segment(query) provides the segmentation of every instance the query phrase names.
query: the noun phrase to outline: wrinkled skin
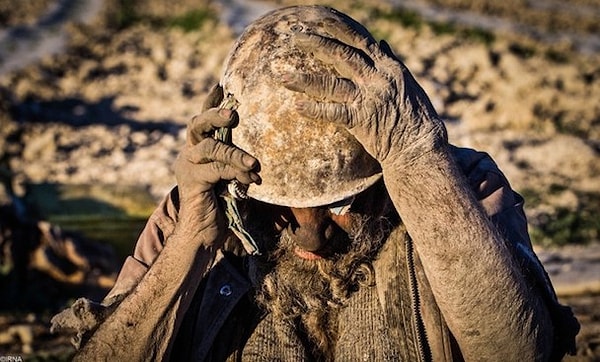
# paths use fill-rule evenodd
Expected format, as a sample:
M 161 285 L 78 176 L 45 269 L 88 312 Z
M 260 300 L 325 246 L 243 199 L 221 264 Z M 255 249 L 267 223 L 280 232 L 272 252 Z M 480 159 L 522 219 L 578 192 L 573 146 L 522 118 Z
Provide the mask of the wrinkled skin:
M 386 187 L 413 240 L 441 311 L 467 360 L 545 360 L 550 352 L 552 334 L 548 314 L 539 296 L 527 286 L 521 273 L 500 235 L 477 202 L 449 153 L 444 129 L 425 94 L 403 65 L 393 55 L 386 44 L 367 44 L 347 29 L 326 29 L 339 37 L 339 42 L 313 35 L 298 34 L 295 39 L 297 46 L 323 61 L 334 65 L 342 78 L 328 78 L 306 74 L 285 74 L 282 83 L 290 89 L 306 94 L 306 99 L 297 104 L 298 111 L 308 117 L 322 118 L 345 126 L 382 165 Z M 237 179 L 243 183 L 258 182 L 257 161 L 242 151 L 214 140 L 210 137 L 215 127 L 236 125 L 235 112 L 214 109 L 222 96 L 217 88 L 213 91 L 202 114 L 194 118 L 188 128 L 188 141 L 174 165 L 180 193 L 180 212 L 177 227 L 149 271 L 135 289 L 97 331 L 78 357 L 84 360 L 90 356 L 108 358 L 135 356 L 147 360 L 169 354 L 169 338 L 179 323 L 177 316 L 185 310 L 196 288 L 193 282 L 207 273 L 226 229 L 213 190 L 219 180 Z M 316 221 L 309 212 L 295 215 L 300 218 L 307 216 L 307 222 Z
M 407 164 L 429 151 L 439 143 L 445 141 L 445 129 L 426 95 L 403 64 L 391 53 L 391 49 L 383 41 L 381 47 L 376 44 L 368 44 L 366 39 L 357 33 L 355 38 L 350 38 L 351 29 L 329 28 L 341 40 L 359 47 L 361 51 L 324 37 L 299 33 L 295 37 L 295 44 L 321 60 L 335 66 L 341 77 L 309 74 L 283 74 L 284 85 L 290 89 L 306 93 L 310 98 L 329 101 L 299 102 L 296 106 L 298 111 L 305 116 L 317 119 L 325 119 L 345 126 L 361 143 L 366 150 L 382 164 L 393 162 L 401 162 Z

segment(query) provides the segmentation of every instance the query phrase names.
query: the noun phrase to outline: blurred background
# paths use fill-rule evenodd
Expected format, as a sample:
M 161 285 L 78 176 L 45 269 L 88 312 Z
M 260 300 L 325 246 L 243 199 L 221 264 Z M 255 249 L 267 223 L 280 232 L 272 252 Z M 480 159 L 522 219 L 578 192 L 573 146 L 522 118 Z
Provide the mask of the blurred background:
M 0 356 L 21 356 L 26 360 L 69 360 L 73 353 L 68 337 L 49 334 L 49 318 L 82 295 L 100 301 L 112 285 L 122 262 L 131 249 L 150 212 L 175 182 L 170 166 L 184 141 L 186 121 L 199 111 L 208 89 L 218 81 L 222 63 L 231 45 L 246 24 L 270 9 L 303 1 L 185 0 L 0 0 Z M 334 0 L 317 2 L 339 8 L 367 26 L 378 39 L 386 39 L 424 87 L 448 127 L 451 143 L 489 152 L 509 178 L 513 187 L 525 197 L 531 237 L 562 301 L 572 306 L 583 325 L 576 356 L 568 361 L 600 361 L 600 59 L 600 0 L 476 0 L 356 1 Z

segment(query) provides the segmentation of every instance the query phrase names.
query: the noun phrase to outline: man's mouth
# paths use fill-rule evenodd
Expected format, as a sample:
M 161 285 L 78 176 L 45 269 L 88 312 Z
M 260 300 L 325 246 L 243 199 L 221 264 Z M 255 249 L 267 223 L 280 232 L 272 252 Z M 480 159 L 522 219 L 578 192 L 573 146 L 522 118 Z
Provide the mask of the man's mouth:
M 314 252 L 308 251 L 297 246 L 296 246 L 294 250 L 295 254 L 299 257 L 306 260 L 316 260 L 323 259 L 323 256 L 320 255 Z

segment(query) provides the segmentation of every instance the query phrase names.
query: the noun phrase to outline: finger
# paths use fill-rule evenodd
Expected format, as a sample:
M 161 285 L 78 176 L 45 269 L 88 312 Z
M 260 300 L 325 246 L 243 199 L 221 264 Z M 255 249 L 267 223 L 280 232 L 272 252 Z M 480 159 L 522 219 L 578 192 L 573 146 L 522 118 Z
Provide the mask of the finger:
M 357 88 L 353 82 L 347 79 L 339 78 L 332 76 L 326 76 L 314 74 L 309 74 L 287 73 L 282 76 L 282 82 L 285 87 L 291 90 L 304 93 L 314 98 L 336 102 L 350 102 L 358 97 L 359 93 Z
M 215 84 L 211 89 L 205 100 L 203 104 L 202 111 L 203 112 L 211 108 L 217 107 L 221 102 L 222 101 L 224 96 L 223 92 L 223 88 L 219 84 Z
M 236 127 L 239 122 L 239 115 L 233 110 L 213 108 L 193 117 L 188 124 L 186 132 L 187 137 L 186 140 L 188 145 L 195 145 L 203 139 L 212 135 L 217 128 L 224 127 Z
M 316 58 L 326 63 L 331 65 L 345 78 L 356 80 L 368 81 L 375 69 L 372 60 L 362 51 L 332 39 L 312 34 L 296 33 L 293 37 L 296 45 L 305 51 L 313 53 Z
M 233 169 L 232 168 L 233 173 L 231 178 L 223 178 L 226 179 L 231 180 L 235 179 L 246 185 L 253 183 L 260 185 L 262 182 L 262 180 L 258 173 L 252 171 L 248 172 L 240 171 Z M 225 177 L 229 176 L 226 173 Z
M 346 15 L 338 12 L 338 16 L 343 17 L 346 22 L 341 22 L 330 19 L 325 19 L 322 26 L 324 31 L 334 39 L 337 39 L 342 42 L 362 50 L 369 54 L 376 45 L 377 44 L 375 40 L 368 31 L 360 24 Z
M 397 61 L 400 61 L 399 57 L 397 56 L 391 48 L 389 44 L 384 40 L 381 40 L 380 43 L 380 47 L 383 52 L 384 53 L 391 58 Z
M 349 128 L 353 128 L 355 126 L 356 120 L 355 112 L 353 107 L 342 103 L 326 103 L 307 101 L 300 101 L 296 103 L 296 109 L 300 114 L 309 118 L 325 120 L 336 123 Z
M 212 162 L 212 163 L 196 165 L 188 168 L 185 173 L 185 177 L 188 179 L 207 182 L 211 184 L 215 184 L 221 180 L 225 180 L 227 181 L 235 179 L 246 185 L 253 183 L 259 184 L 263 181 L 255 171 L 246 171 L 238 169 L 230 165 L 218 162 Z
M 211 171 L 218 174 L 221 180 L 225 180 L 229 181 L 234 179 L 244 184 L 248 185 L 252 183 L 261 184 L 262 180 L 258 174 L 254 172 L 243 171 L 235 168 L 229 165 L 214 163 L 210 164 Z
M 206 138 L 193 147 L 189 147 L 184 150 L 184 155 L 190 162 L 198 164 L 214 162 L 220 162 L 234 167 L 244 171 L 258 170 L 259 165 L 258 160 L 242 150 L 232 145 L 229 145 L 212 138 Z

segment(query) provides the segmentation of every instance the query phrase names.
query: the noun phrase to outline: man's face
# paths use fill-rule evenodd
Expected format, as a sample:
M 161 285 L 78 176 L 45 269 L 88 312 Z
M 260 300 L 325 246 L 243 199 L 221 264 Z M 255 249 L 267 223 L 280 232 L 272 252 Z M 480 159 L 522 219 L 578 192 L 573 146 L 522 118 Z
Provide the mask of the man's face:
M 308 208 L 291 208 L 257 202 L 251 214 L 258 217 L 248 217 L 247 223 L 262 240 L 267 250 L 272 250 L 275 246 L 291 248 L 295 255 L 305 260 L 318 260 L 324 258 L 329 258 L 336 254 L 344 253 L 349 249 L 356 233 L 370 228 L 366 224 L 384 215 L 387 210 L 387 196 L 382 185 L 377 184 L 353 198 L 345 205 L 347 210 L 341 213 L 336 211 L 332 205 Z
M 316 260 L 328 256 L 332 253 L 344 247 L 344 245 L 336 245 L 335 240 L 348 235 L 351 231 L 352 226 L 356 224 L 356 213 L 350 212 L 340 215 L 333 214 L 327 207 L 316 207 L 314 208 L 284 208 L 276 210 L 279 215 L 274 218 L 275 222 L 275 230 L 284 235 L 294 244 L 293 250 L 296 255 L 304 259 L 311 260 Z
M 290 208 L 258 203 L 247 214 L 246 225 L 251 233 L 261 245 L 262 256 L 251 258 L 250 278 L 254 281 L 256 289 L 256 300 L 261 307 L 275 315 L 276 320 L 287 321 L 293 324 L 298 320 L 308 336 L 327 354 L 335 339 L 337 310 L 344 305 L 348 297 L 363 285 L 372 285 L 374 281 L 372 262 L 387 238 L 396 218 L 386 210 L 391 210 L 383 182 L 356 196 L 349 211 L 340 216 L 328 206 L 302 209 Z

